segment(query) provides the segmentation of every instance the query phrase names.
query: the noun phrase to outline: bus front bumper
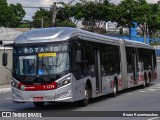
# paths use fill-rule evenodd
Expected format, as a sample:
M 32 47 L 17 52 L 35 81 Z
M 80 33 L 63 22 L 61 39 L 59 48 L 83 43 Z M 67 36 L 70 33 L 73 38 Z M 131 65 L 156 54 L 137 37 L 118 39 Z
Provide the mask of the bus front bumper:
M 17 103 L 32 102 L 74 102 L 73 97 L 73 93 L 71 89 L 71 83 L 70 85 L 64 86 L 64 87 L 53 90 L 41 91 L 22 91 L 14 87 L 12 87 L 12 89 L 13 95 L 12 93 L 13 102 Z

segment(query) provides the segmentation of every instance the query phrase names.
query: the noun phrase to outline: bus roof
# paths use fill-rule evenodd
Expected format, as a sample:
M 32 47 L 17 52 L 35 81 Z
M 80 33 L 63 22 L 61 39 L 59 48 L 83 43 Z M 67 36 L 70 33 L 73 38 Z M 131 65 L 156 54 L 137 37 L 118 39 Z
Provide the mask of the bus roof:
M 144 43 L 136 41 L 130 40 L 124 40 L 125 42 L 125 46 L 132 47 L 142 48 L 151 49 L 156 49 L 154 47 Z
M 32 30 L 24 33 L 20 35 L 15 39 L 14 43 L 17 44 L 21 44 L 38 43 L 46 43 L 51 42 L 66 41 L 74 37 L 77 37 L 83 40 L 92 41 L 102 43 L 118 45 L 120 44 L 120 41 L 124 41 L 122 40 L 124 39 L 120 39 L 113 37 L 111 37 L 94 33 L 80 29 L 76 28 L 64 27 L 55 27 L 53 28 L 47 28 Z M 139 47 L 152 49 L 154 48 L 146 44 L 139 42 L 132 41 L 126 40 L 124 40 L 125 41 L 125 45 L 128 46 Z
M 111 44 L 119 44 L 119 40 L 116 38 L 106 36 L 90 32 L 76 28 L 64 27 L 57 27 L 55 28 L 46 28 L 34 30 L 29 31 L 20 35 L 15 39 L 14 43 L 17 44 L 21 44 L 34 43 L 38 43 L 53 42 L 64 41 L 69 40 L 69 39 L 74 37 L 78 37 L 82 39 L 87 40 L 98 42 L 109 42 Z

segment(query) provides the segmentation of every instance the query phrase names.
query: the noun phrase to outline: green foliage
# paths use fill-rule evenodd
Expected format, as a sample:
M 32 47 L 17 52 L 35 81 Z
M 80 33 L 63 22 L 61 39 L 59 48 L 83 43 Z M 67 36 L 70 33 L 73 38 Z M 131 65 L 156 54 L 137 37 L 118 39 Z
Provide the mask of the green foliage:
M 21 24 L 16 28 L 29 28 L 31 26 L 28 24 L 23 24 L 25 23 Z
M 16 5 L 12 4 L 10 4 L 10 7 L 9 5 L 11 13 L 10 20 L 10 27 L 17 27 L 20 23 L 25 15 L 26 14 L 21 4 L 17 3 Z
M 8 5 L 7 1 L 5 0 L 0 0 L 0 26 L 9 27 L 17 27 L 22 20 L 26 13 L 25 12 L 21 4 L 19 4 L 19 3 L 15 5 L 13 4 Z
M 83 4 L 81 17 L 82 23 L 85 27 L 85 29 L 89 29 L 88 30 L 100 33 L 102 31 L 98 31 L 101 30 L 96 28 L 101 28 L 106 25 L 105 24 L 106 22 L 112 20 L 113 11 L 114 5 L 108 2 L 110 1 L 107 0 L 103 3 L 87 2 L 84 4 Z
M 36 28 L 41 28 L 42 26 L 42 18 L 43 20 L 43 27 L 51 27 L 52 25 L 52 11 L 50 10 L 48 10 L 41 8 L 38 10 L 37 11 L 33 17 L 32 16 L 33 20 L 33 26 Z
M 144 23 L 146 22 L 148 30 L 148 35 L 149 33 L 150 37 L 154 36 L 154 35 L 159 28 L 160 30 L 160 13 L 159 4 L 150 4 L 145 1 L 147 0 L 124 0 L 119 4 L 118 4 L 115 10 L 116 12 L 115 19 L 114 21 L 118 23 L 118 26 L 126 27 L 130 28 L 131 26 L 134 27 L 134 23 L 133 25 L 132 22 L 137 22 L 143 33 L 145 30 Z
M 148 16 L 147 21 L 148 31 L 151 38 L 154 37 L 154 36 L 156 33 L 158 29 L 159 31 L 160 27 L 160 14 L 159 5 L 157 4 L 150 4 L 150 7 L 151 11 L 149 17 Z
M 41 28 L 42 26 L 42 17 L 43 19 L 43 27 L 50 27 L 54 26 L 52 24 L 52 10 L 48 10 L 40 8 L 35 14 L 32 18 L 33 18 L 33 26 L 37 28 Z M 57 26 L 62 27 L 76 27 L 76 26 L 71 20 L 71 16 L 72 12 L 69 6 L 64 4 L 64 8 L 60 8 L 57 13 L 56 18 L 57 16 L 56 21 L 56 26 L 59 27 Z
M 146 21 L 149 35 L 154 37 L 154 35 L 158 29 L 160 29 L 160 8 L 158 3 L 154 4 L 150 4 L 145 1 L 147 0 L 122 0 L 119 5 L 115 5 L 109 2 L 109 0 L 105 0 L 103 3 L 93 2 L 87 2 L 83 0 L 79 0 L 81 1 L 81 3 L 77 3 L 73 5 L 71 5 L 63 4 L 63 7 L 59 8 L 58 9 L 56 23 L 57 26 L 67 26 L 76 27 L 76 26 L 80 20 L 84 26 L 84 29 L 86 29 L 90 31 L 101 33 L 103 26 L 105 26 L 105 23 L 109 21 L 115 22 L 119 23 L 117 27 L 126 27 L 130 28 L 131 26 L 134 27 L 134 24 L 131 22 L 137 22 L 142 31 L 144 32 L 144 24 Z M 41 27 L 41 20 L 43 17 L 44 21 L 44 27 L 48 27 L 52 26 L 52 12 L 51 10 L 39 9 L 35 14 L 35 16 L 33 16 L 33 25 L 36 27 Z M 121 31 L 121 34 L 123 34 L 123 31 Z
M 74 23 L 67 20 L 63 21 L 58 21 L 56 26 L 61 27 L 76 27 L 76 25 Z

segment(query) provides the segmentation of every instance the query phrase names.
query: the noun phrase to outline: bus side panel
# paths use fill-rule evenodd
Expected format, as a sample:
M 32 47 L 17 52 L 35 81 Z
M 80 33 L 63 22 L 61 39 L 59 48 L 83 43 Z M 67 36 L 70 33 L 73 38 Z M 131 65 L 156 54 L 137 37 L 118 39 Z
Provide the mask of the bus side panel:
M 138 81 L 137 85 L 142 85 L 144 82 L 144 73 L 145 72 L 142 71 L 138 72 Z
M 73 95 L 74 101 L 78 101 L 84 99 L 85 95 L 84 97 L 85 86 L 88 79 L 91 83 L 92 91 L 92 98 L 96 97 L 96 79 L 93 77 L 92 79 L 89 75 L 88 77 L 85 77 L 81 79 L 77 80 L 76 79 L 74 76 L 74 80 L 75 78 L 73 86 L 74 96 Z
M 109 75 L 107 76 L 102 76 L 102 93 L 103 95 L 108 94 L 114 91 L 112 89 L 114 88 L 110 85 L 112 84 L 112 80 L 110 76 Z

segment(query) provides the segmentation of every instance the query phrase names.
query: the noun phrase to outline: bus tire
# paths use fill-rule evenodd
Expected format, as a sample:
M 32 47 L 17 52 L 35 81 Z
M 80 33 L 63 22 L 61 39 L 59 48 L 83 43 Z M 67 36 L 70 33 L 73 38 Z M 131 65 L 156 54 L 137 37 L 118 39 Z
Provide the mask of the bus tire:
M 114 80 L 114 83 L 112 96 L 115 97 L 117 96 L 118 89 L 118 85 L 116 80 Z
M 148 83 L 147 81 L 146 87 L 149 87 L 151 83 L 151 76 L 149 72 L 148 79 Z
M 143 88 L 145 88 L 147 85 L 147 77 L 145 73 L 144 77 L 144 81 L 142 87 Z
M 80 101 L 80 105 L 83 106 L 87 106 L 89 103 L 89 97 L 90 99 L 89 95 L 90 97 L 90 91 L 88 85 L 86 83 L 84 94 L 84 99 Z
M 34 106 L 37 107 L 43 107 L 44 103 L 45 102 L 33 102 Z

